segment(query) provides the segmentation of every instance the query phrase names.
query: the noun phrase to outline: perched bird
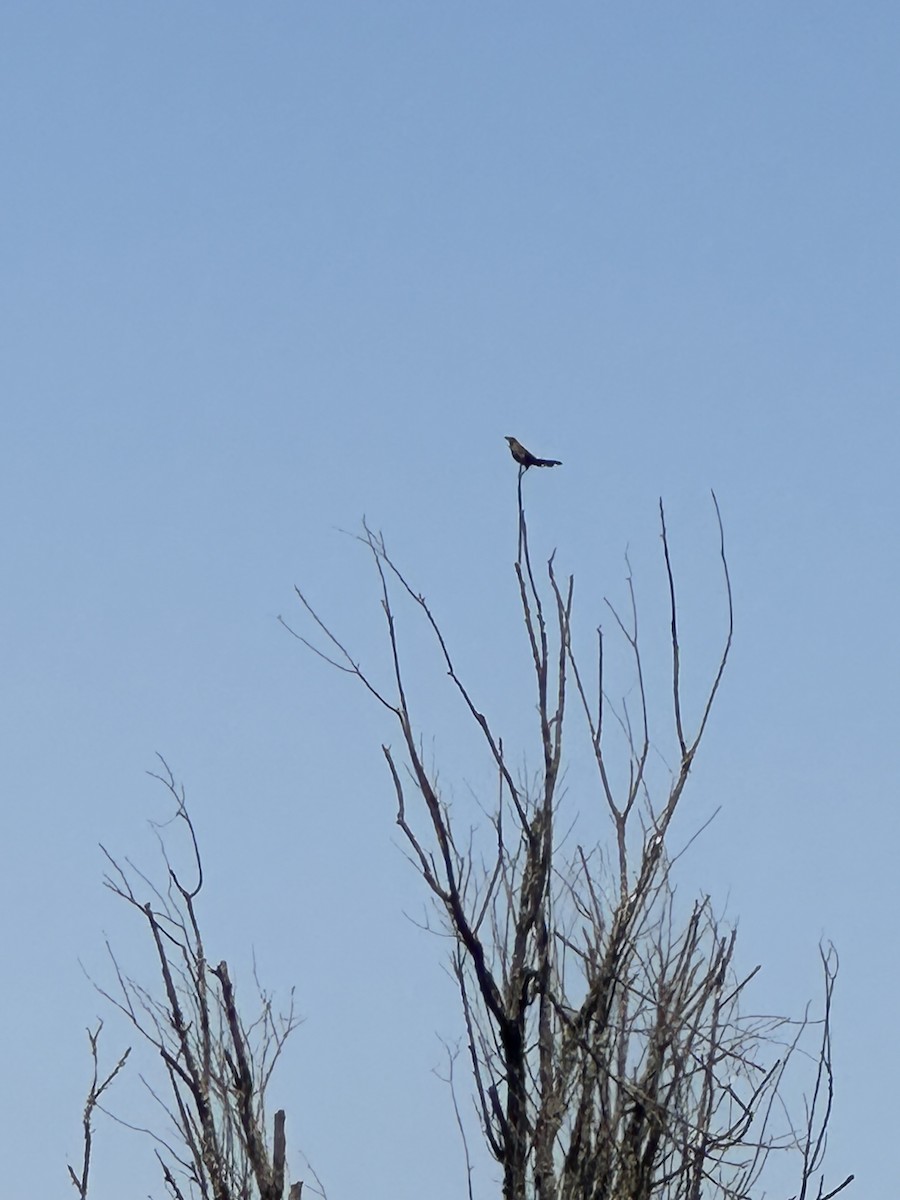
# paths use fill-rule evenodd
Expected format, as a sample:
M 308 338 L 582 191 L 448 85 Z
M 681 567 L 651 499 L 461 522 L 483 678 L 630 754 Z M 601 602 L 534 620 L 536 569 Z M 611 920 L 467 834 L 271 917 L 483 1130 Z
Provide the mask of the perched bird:
M 506 438 L 512 455 L 516 462 L 525 470 L 532 466 L 547 467 L 562 465 L 561 461 L 536 457 L 523 446 L 515 437 L 507 436 Z

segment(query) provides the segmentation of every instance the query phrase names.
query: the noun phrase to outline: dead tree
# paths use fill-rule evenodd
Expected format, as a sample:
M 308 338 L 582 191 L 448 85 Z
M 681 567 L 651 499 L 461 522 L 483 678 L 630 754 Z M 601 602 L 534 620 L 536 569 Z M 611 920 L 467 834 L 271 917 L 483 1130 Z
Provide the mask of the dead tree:
M 531 557 L 519 471 L 516 583 L 536 697 L 536 779 L 526 783 L 511 766 L 496 722 L 481 711 L 472 689 L 461 678 L 433 609 L 396 566 L 381 536 L 364 524 L 362 538 L 377 573 L 392 667 L 389 683 L 375 681 L 297 589 L 297 595 L 319 634 L 311 639 L 290 631 L 332 666 L 357 678 L 398 722 L 401 748 L 382 747 L 396 796 L 397 822 L 454 947 L 452 955 L 480 1125 L 491 1153 L 502 1169 L 504 1200 L 699 1200 L 700 1196 L 737 1200 L 761 1193 L 773 1155 L 795 1155 L 798 1197 L 828 1200 L 851 1181 L 827 1190 L 821 1172 L 832 1094 L 830 1001 L 838 964 L 832 949 L 822 950 L 826 1008 L 818 1022 L 742 1016 L 741 994 L 756 971 L 740 973 L 735 960 L 735 933 L 720 921 L 704 895 L 685 911 L 673 888 L 672 828 L 723 677 L 732 639 L 732 596 L 721 521 L 714 499 L 723 585 L 724 635 L 704 698 L 692 720 L 685 711 L 675 582 L 663 507 L 660 516 L 671 645 L 670 708 L 676 765 L 660 791 L 648 767 L 654 745 L 632 580 L 627 615 L 609 610 L 630 657 L 636 703 L 612 706 L 604 673 L 604 636 L 599 629 L 590 673 L 573 645 L 573 578 L 559 579 L 551 556 L 540 584 Z M 458 828 L 425 757 L 408 688 L 398 622 L 399 603 L 411 605 L 432 636 L 460 701 L 479 733 L 497 781 L 480 845 Z M 594 800 L 607 815 L 607 843 L 564 848 L 560 831 L 564 733 L 579 726 L 588 740 L 597 778 Z M 786 1115 L 790 1068 L 812 1037 L 814 1069 L 797 1122 Z M 613 769 L 612 760 L 624 747 L 625 771 Z
M 182 793 L 165 762 L 160 779 L 176 803 L 175 819 L 187 832 L 195 876 L 188 885 L 172 866 L 163 836 L 159 836 L 167 880 L 161 888 L 126 859 L 124 867 L 104 850 L 109 868 L 104 884 L 139 914 L 150 936 L 158 977 L 158 986 L 145 986 L 127 973 L 107 943 L 117 987 L 97 990 L 120 1012 L 161 1063 L 166 1086 L 144 1081 L 164 1120 L 142 1130 L 151 1136 L 168 1195 L 175 1200 L 283 1200 L 286 1193 L 286 1143 L 284 1110 L 274 1113 L 271 1144 L 267 1136 L 266 1090 L 287 1039 L 298 1024 L 292 997 L 286 1014 L 277 1013 L 269 996 L 260 989 L 261 1011 L 249 1026 L 243 1021 L 226 961 L 213 965 L 208 961 L 196 905 L 204 883 L 196 834 Z M 92 1118 L 101 1094 L 124 1063 L 124 1058 L 102 1083 L 98 1083 L 97 1036 L 90 1036 L 95 1071 L 84 1115 L 84 1160 L 80 1174 L 70 1168 L 70 1176 L 82 1200 L 87 1199 L 92 1136 Z M 289 1200 L 300 1200 L 301 1184 L 297 1181 L 288 1190 Z

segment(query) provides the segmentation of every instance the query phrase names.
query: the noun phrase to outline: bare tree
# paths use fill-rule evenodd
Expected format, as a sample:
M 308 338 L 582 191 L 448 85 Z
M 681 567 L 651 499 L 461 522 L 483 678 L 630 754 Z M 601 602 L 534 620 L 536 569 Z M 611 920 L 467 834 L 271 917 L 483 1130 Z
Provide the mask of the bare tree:
M 798 1197 L 828 1200 L 853 1179 L 827 1190 L 821 1169 L 833 1094 L 829 1009 L 838 964 L 833 949 L 822 949 L 826 1008 L 821 1018 L 793 1021 L 744 1015 L 739 1001 L 755 971 L 737 972 L 734 931 L 719 921 L 706 895 L 685 910 L 675 896 L 671 831 L 725 671 L 732 638 L 732 595 L 718 504 L 713 497 L 723 584 L 724 632 L 717 662 L 693 721 L 686 714 L 674 571 L 662 502 L 659 509 L 670 627 L 671 665 L 670 717 L 676 765 L 660 790 L 648 766 L 654 747 L 634 585 L 628 577 L 628 611 L 608 610 L 630 657 L 634 703 L 611 705 L 604 673 L 604 636 L 599 628 L 590 672 L 573 644 L 574 579 L 559 579 L 551 555 L 540 584 L 531 559 L 520 468 L 515 576 L 537 700 L 536 778 L 527 783 L 510 766 L 499 731 L 459 675 L 444 634 L 429 604 L 394 563 L 381 536 L 364 523 L 361 537 L 377 572 L 391 663 L 390 681 L 376 683 L 297 588 L 297 595 L 320 635 L 314 640 L 290 631 L 334 667 L 356 678 L 399 724 L 400 750 L 382 746 L 396 798 L 398 824 L 453 946 L 452 969 L 458 987 L 479 1122 L 489 1150 L 501 1167 L 505 1200 L 697 1200 L 704 1195 L 739 1200 L 759 1193 L 774 1154 L 795 1155 Z M 433 638 L 452 686 L 479 733 L 497 782 L 479 842 L 468 827 L 461 833 L 425 756 L 408 689 L 397 615 L 400 602 L 410 603 Z M 608 841 L 567 849 L 561 830 L 563 747 L 574 706 L 596 770 L 596 798 L 608 820 Z M 797 1120 L 791 1118 L 789 1066 L 808 1060 L 810 1037 L 814 1070 Z M 624 745 L 625 772 L 614 770 L 611 761 Z
M 162 1088 L 141 1077 L 164 1116 L 166 1129 L 157 1125 L 141 1130 L 153 1139 L 167 1194 L 175 1200 L 282 1200 L 285 1194 L 286 1146 L 284 1110 L 274 1113 L 271 1145 L 267 1137 L 266 1093 L 274 1069 L 287 1040 L 298 1023 L 292 993 L 287 1013 L 280 1014 L 260 987 L 261 1012 L 249 1026 L 243 1022 L 227 963 L 209 964 L 196 906 L 203 886 L 203 870 L 194 828 L 181 790 L 164 760 L 160 779 L 176 803 L 175 819 L 187 832 L 195 876 L 189 886 L 172 866 L 164 837 L 158 836 L 167 874 L 162 889 L 128 860 L 122 865 L 104 850 L 109 867 L 104 884 L 142 917 L 151 938 L 159 984 L 148 988 L 126 973 L 107 942 L 117 984 L 115 990 L 98 989 L 152 1049 L 162 1065 L 166 1086 Z M 124 1064 L 127 1053 L 101 1083 L 97 1063 L 98 1030 L 90 1035 L 94 1071 L 84 1115 L 84 1153 L 81 1173 L 68 1169 L 82 1200 L 87 1199 L 92 1138 L 92 1117 L 102 1094 Z M 289 1200 L 300 1200 L 301 1182 L 289 1187 Z

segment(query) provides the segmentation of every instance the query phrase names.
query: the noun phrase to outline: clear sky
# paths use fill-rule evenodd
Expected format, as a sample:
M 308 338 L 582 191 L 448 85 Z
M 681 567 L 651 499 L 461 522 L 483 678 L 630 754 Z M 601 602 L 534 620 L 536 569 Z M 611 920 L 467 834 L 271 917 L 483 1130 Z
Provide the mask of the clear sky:
M 722 812 L 689 859 L 692 887 L 709 890 L 741 925 L 740 962 L 765 965 L 754 1000 L 771 1012 L 817 996 L 817 940 L 832 937 L 843 960 L 834 1020 L 838 1089 L 831 1146 L 834 1174 L 856 1170 L 864 1197 L 894 1195 L 895 1144 L 885 1135 L 896 1100 L 898 749 L 898 392 L 900 388 L 900 8 L 890 3 L 597 3 L 52 3 L 0 11 L 0 253 L 2 757 L 3 1073 L 4 1186 L 9 1196 L 65 1194 L 65 1156 L 76 1155 L 88 1063 L 83 1028 L 104 1010 L 78 965 L 105 980 L 104 933 L 140 971 L 143 934 L 102 890 L 99 844 L 149 865 L 155 845 L 145 823 L 170 811 L 146 772 L 160 751 L 186 786 L 206 854 L 209 954 L 233 961 L 241 985 L 252 950 L 266 984 L 296 991 L 304 1018 L 278 1084 L 292 1142 L 309 1154 L 333 1199 L 461 1195 L 464 1182 L 449 1097 L 431 1072 L 459 1028 L 441 946 L 404 917 L 421 913 L 421 888 L 399 852 L 379 743 L 396 735 L 362 692 L 303 653 L 276 620 L 300 618 L 291 591 L 300 582 L 374 671 L 385 668 L 375 592 L 365 558 L 341 533 L 367 515 L 444 620 L 470 682 L 501 723 L 519 721 L 525 649 L 514 604 L 515 470 L 502 437 L 509 433 L 565 466 L 526 479 L 536 542 L 576 574 L 585 630 L 600 617 L 602 596 L 622 597 L 627 547 L 651 628 L 661 590 L 655 503 L 666 497 L 692 663 L 708 663 L 723 625 L 709 487 L 721 500 L 735 585 L 736 648 L 682 826 L 687 834 L 719 804 Z M 105 1123 L 98 1134 L 95 1200 L 147 1193 L 156 1178 L 146 1143 Z M 455 758 L 441 732 L 456 721 L 439 667 L 421 675 L 443 778 L 463 804 L 485 765 Z M 140 1112 L 140 1090 L 123 1084 L 120 1112 Z M 109 1055 L 128 1041 L 125 1029 L 108 1021 Z

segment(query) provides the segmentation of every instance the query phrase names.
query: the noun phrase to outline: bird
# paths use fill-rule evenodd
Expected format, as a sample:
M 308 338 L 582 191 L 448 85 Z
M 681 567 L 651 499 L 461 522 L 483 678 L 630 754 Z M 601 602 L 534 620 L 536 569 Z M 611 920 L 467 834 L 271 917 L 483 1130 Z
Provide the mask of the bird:
M 537 457 L 525 448 L 515 437 L 508 436 L 504 439 L 508 442 L 510 451 L 513 457 L 524 471 L 533 466 L 546 467 L 553 467 L 562 464 L 560 460 L 547 459 Z

